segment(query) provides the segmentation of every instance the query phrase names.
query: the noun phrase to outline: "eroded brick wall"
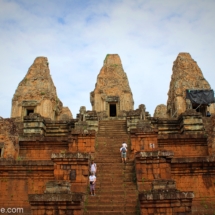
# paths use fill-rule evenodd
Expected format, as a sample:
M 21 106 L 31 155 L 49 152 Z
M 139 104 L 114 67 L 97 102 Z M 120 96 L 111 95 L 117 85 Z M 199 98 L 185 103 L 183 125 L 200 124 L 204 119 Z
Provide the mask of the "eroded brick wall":
M 40 194 L 44 192 L 46 182 L 54 179 L 54 171 L 53 173 L 54 166 L 52 161 L 21 161 L 5 160 L 1 160 L 0 165 L 0 170 L 1 174 L 0 181 L 0 193 L 1 193 L 0 197 L 1 207 L 4 208 L 23 208 L 24 214 L 26 215 L 30 215 L 31 208 L 28 199 L 28 194 Z
M 205 134 L 167 134 L 165 135 L 158 135 L 158 145 L 159 149 L 164 150 L 173 151 L 174 153 L 174 157 L 192 157 L 207 156 L 208 154 L 207 135 Z
M 137 135 L 131 135 L 131 149 L 133 153 L 135 153 L 139 151 L 152 151 L 157 150 L 158 146 L 157 139 L 157 134 L 145 134 L 141 133 Z

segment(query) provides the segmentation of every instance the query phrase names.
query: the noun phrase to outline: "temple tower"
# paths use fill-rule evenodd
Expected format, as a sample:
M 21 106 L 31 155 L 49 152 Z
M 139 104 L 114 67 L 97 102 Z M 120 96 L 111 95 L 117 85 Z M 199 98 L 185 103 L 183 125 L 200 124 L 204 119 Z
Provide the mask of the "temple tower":
M 121 112 L 126 111 L 133 110 L 134 101 L 133 100 L 133 96 L 131 91 L 126 73 L 124 72 L 120 58 L 117 54 L 108 54 L 104 60 L 104 64 L 98 76 L 97 75 L 97 80 L 94 91 L 90 92 L 90 100 L 92 105 L 92 109 L 98 112 L 103 112 L 109 117 L 117 117 Z
M 12 100 L 12 104 L 11 117 L 19 117 L 23 118 L 31 113 L 38 113 L 42 116 L 48 118 L 52 120 L 58 120 L 63 119 L 63 120 L 72 118 L 72 115 L 70 111 L 67 107 L 63 107 L 63 105 L 57 95 L 56 88 L 51 77 L 49 67 L 48 59 L 45 57 L 37 57 L 34 62 L 29 69 L 25 77 L 19 84 L 16 90 Z
M 187 104 L 186 103 L 186 90 L 210 90 L 211 88 L 209 84 L 205 78 L 204 77 L 201 70 L 197 64 L 196 61 L 194 61 L 189 53 L 179 53 L 179 54 L 174 62 L 172 70 L 173 70 L 168 95 L 167 107 L 167 111 L 170 116 L 177 116 L 184 112 L 186 109 Z M 193 108 L 198 108 L 196 107 L 190 107 Z
M 192 92 L 200 97 L 205 96 L 211 92 L 210 97 L 213 94 L 210 85 L 206 79 L 204 78 L 203 74 L 196 61 L 194 61 L 189 53 L 179 53 L 176 59 L 173 64 L 172 73 L 170 84 L 168 95 L 167 106 L 162 104 L 157 106 L 155 110 L 154 117 L 169 118 L 173 118 L 177 117 L 188 109 L 194 109 L 198 112 L 201 112 L 202 116 L 206 116 L 206 112 L 214 113 L 215 107 L 213 97 L 212 99 L 208 97 L 207 100 L 210 99 L 210 102 L 197 102 L 195 103 L 190 101 L 188 94 Z

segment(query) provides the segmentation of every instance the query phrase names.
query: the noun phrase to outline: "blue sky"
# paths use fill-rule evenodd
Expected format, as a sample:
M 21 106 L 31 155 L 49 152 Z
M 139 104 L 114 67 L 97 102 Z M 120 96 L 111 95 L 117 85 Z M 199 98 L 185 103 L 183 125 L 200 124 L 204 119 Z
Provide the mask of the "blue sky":
M 80 106 L 86 106 L 87 110 L 92 110 L 89 93 L 94 90 L 97 76 L 102 66 L 106 54 L 120 54 L 124 70 L 127 74 L 135 103 L 135 110 L 140 104 L 144 104 L 152 116 L 157 105 L 166 104 L 168 91 L 172 72 L 172 65 L 179 52 L 189 52 L 201 69 L 206 79 L 214 90 L 215 86 L 215 75 L 214 71 L 215 65 L 214 55 L 215 51 L 215 12 L 215 0 L 182 0 L 178 1 L 166 0 L 161 1 L 155 0 L 148 1 L 140 0 L 99 0 L 86 1 L 82 0 L 54 0 L 50 1 L 44 0 L 0 0 L 0 99 L 0 117 L 10 117 L 12 97 L 18 85 L 37 56 L 44 56 L 48 57 L 52 78 L 57 89 L 58 95 L 64 105 L 69 107 L 74 117 L 78 113 Z

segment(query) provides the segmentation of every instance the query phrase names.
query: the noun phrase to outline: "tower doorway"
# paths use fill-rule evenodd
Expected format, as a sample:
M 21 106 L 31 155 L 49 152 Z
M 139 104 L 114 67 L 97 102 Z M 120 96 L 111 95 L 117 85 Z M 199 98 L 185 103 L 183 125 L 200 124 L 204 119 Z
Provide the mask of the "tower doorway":
M 116 117 L 116 104 L 110 104 L 109 108 L 110 114 L 109 112 L 110 117 Z
M 28 116 L 32 113 L 34 113 L 34 109 L 27 109 L 26 112 L 26 116 Z

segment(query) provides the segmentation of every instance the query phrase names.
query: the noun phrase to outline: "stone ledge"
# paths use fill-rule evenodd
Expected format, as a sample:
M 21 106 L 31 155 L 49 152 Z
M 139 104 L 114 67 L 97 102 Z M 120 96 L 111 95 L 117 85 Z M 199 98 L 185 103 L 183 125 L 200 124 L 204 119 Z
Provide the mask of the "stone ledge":
M 54 165 L 53 161 L 47 160 L 24 160 L 22 161 L 11 159 L 0 158 L 0 166 L 6 166 L 4 165 L 11 166 L 45 166 L 49 165 L 47 166 L 52 166 Z
M 206 157 L 197 157 L 181 158 L 173 158 L 171 161 L 171 163 L 204 163 L 215 162 L 215 156 L 208 156 Z
M 29 194 L 28 196 L 29 202 L 66 202 L 82 202 L 84 199 L 84 194 L 82 193 L 63 194 L 50 194 L 46 193 L 48 194 Z
M 164 125 L 169 124 L 177 124 L 178 126 L 178 119 L 164 118 L 158 118 L 157 120 L 157 124 L 159 125 L 162 124 L 166 124 Z
M 188 191 L 184 192 L 174 189 L 170 190 L 166 190 L 160 189 L 162 190 L 154 190 L 141 193 L 139 193 L 139 200 L 143 201 L 146 200 L 166 200 L 185 199 L 193 199 L 194 197 L 194 193 L 192 191 Z
M 53 142 L 69 142 L 73 139 L 77 139 L 74 137 L 72 137 L 68 135 L 66 136 L 59 136 L 55 137 L 51 136 L 52 137 L 42 136 L 20 136 L 19 139 L 20 142 L 28 141 L 32 141 L 37 142 L 35 141 L 42 142 L 46 141 L 48 142 L 52 141 Z
M 161 157 L 172 158 L 174 156 L 174 152 L 172 151 L 149 151 L 145 152 L 137 152 L 135 156 L 137 158 L 142 159 L 140 158 L 144 158 L 157 157 L 155 158 L 159 157 L 157 158 Z
M 195 139 L 197 138 L 202 139 L 207 139 L 207 135 L 203 134 L 160 134 L 159 136 L 158 134 L 158 139 L 192 139 L 190 138 Z
M 71 194 L 71 188 L 70 190 L 71 185 L 70 182 L 66 181 L 61 181 L 57 180 L 59 181 L 54 180 L 56 181 L 48 181 L 46 184 L 46 190 L 43 192 L 46 194 Z
M 51 158 L 52 159 L 65 159 L 63 158 L 68 159 L 90 159 L 90 155 L 87 153 L 52 153 Z
M 168 190 L 172 189 L 170 190 L 176 190 L 176 184 L 174 180 L 170 179 L 166 180 L 168 179 L 155 179 L 154 181 L 153 179 L 152 186 L 152 190 L 164 190 L 164 189 Z

